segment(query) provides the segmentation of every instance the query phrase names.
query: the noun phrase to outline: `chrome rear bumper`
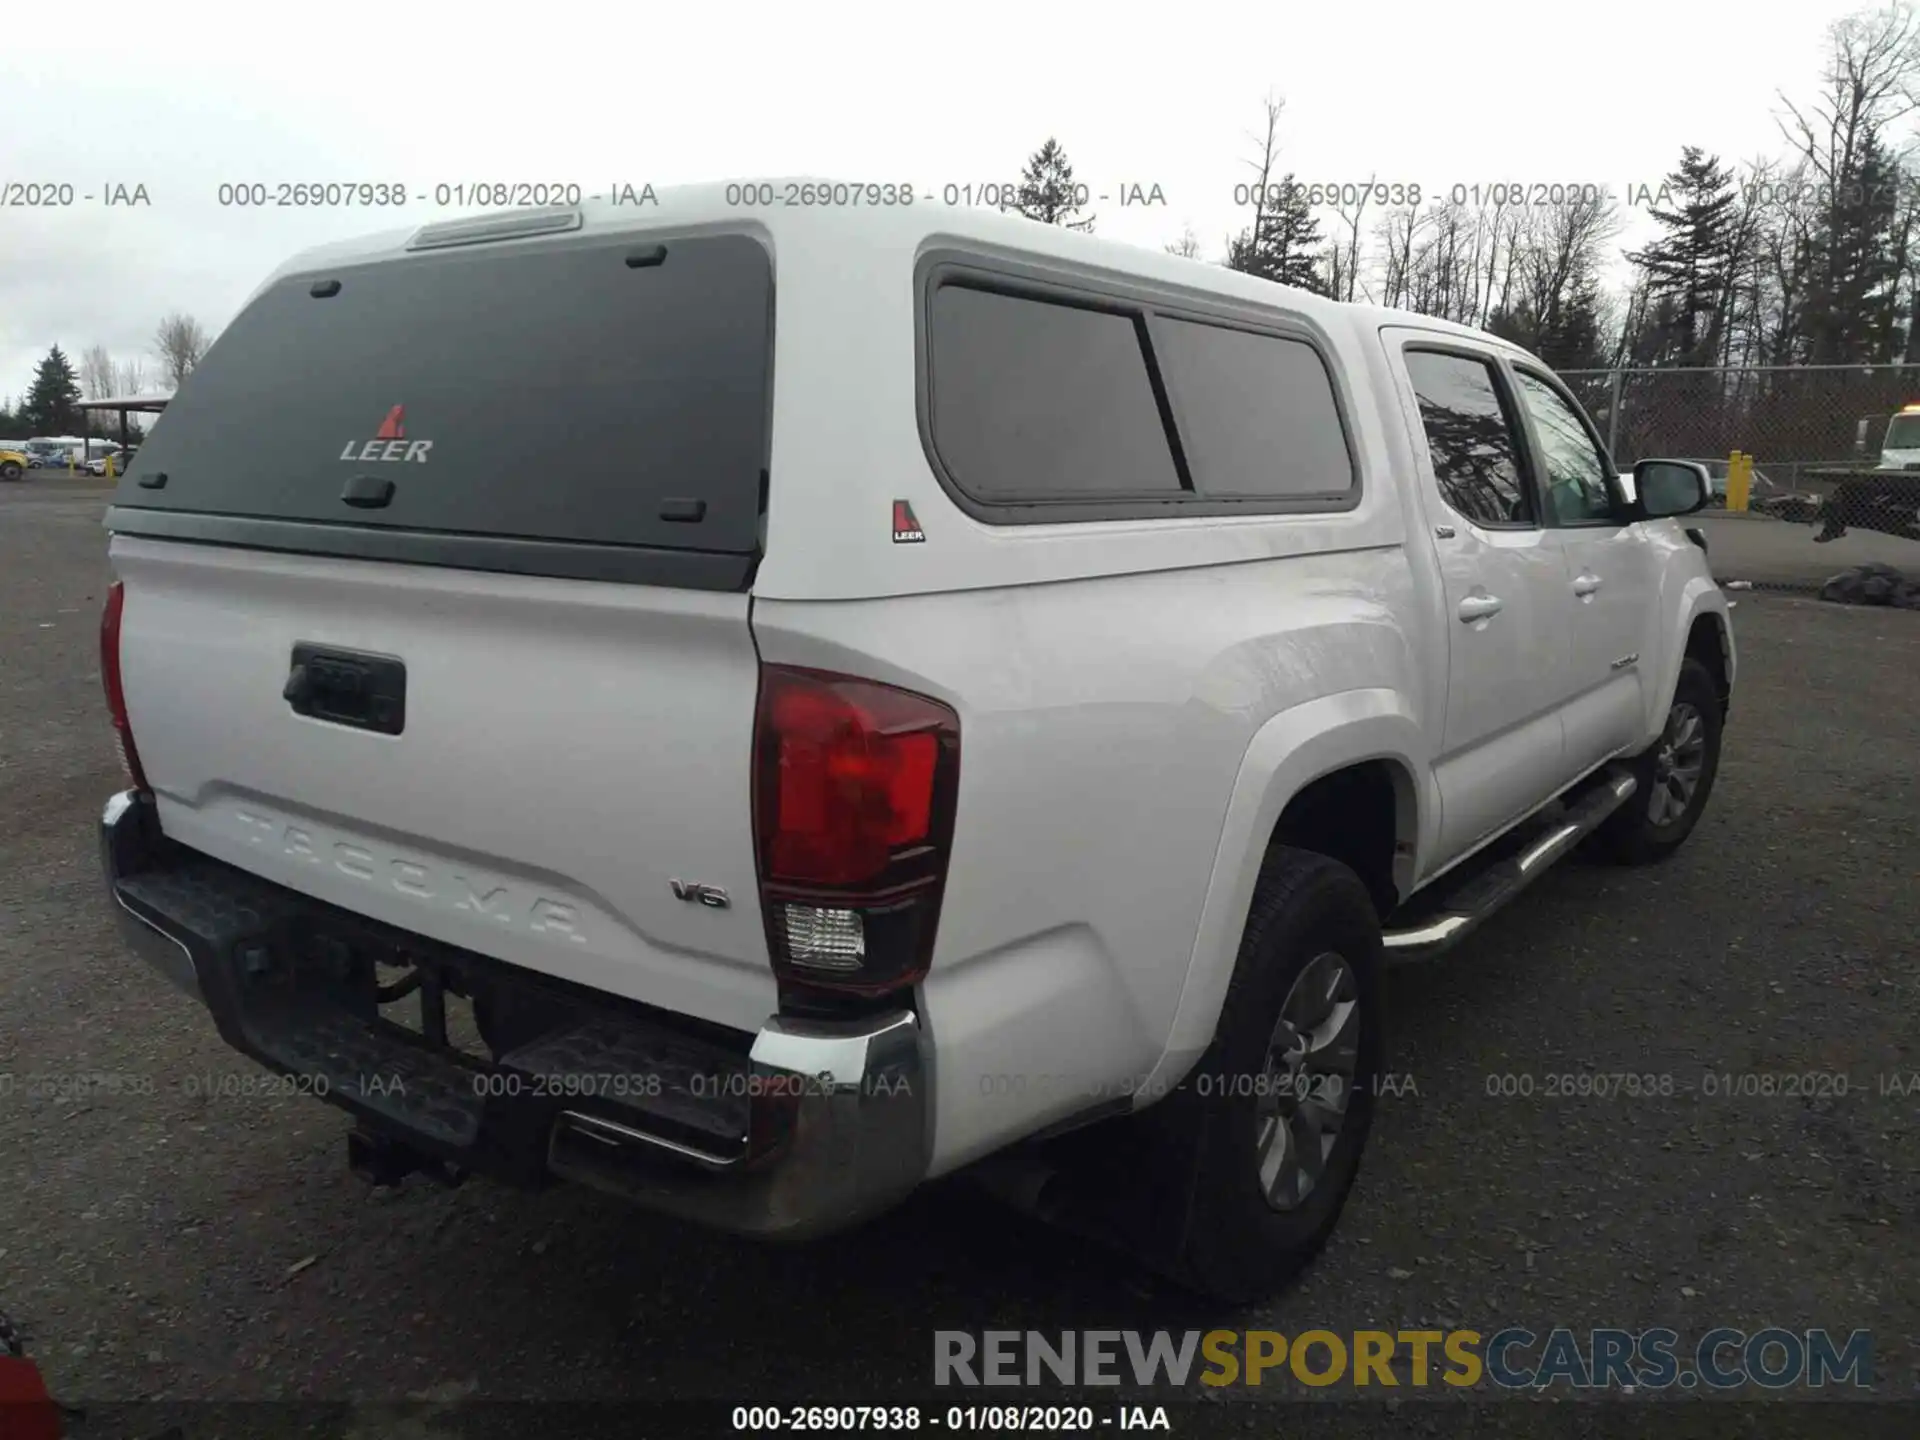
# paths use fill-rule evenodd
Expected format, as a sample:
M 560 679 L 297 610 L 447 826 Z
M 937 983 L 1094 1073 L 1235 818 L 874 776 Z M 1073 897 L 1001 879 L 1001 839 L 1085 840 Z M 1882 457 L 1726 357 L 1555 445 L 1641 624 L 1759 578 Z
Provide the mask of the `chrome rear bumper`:
M 732 1041 L 613 997 L 530 977 L 510 965 L 395 931 L 180 846 L 162 834 L 151 798 L 130 790 L 108 800 L 100 822 L 101 867 L 116 919 L 131 949 L 207 1008 L 227 1042 L 271 1069 L 312 1080 L 310 1088 L 382 1136 L 452 1165 L 521 1184 L 553 1177 L 583 1183 L 715 1228 L 770 1238 L 803 1238 L 845 1228 L 898 1202 L 926 1176 L 930 1152 L 929 1056 L 923 1027 L 909 1010 L 848 1022 L 772 1016 L 755 1036 Z M 552 1032 L 487 1061 L 436 1047 L 380 1018 L 372 998 L 370 954 L 390 945 L 408 954 L 456 993 L 537 983 L 566 1012 Z M 306 948 L 314 935 L 329 937 L 328 964 L 315 964 Z

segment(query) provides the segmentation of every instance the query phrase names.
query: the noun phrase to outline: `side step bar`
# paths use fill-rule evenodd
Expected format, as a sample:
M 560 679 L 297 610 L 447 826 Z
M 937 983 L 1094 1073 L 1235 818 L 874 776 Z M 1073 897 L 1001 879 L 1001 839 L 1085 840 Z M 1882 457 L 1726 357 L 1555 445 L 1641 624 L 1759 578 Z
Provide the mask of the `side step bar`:
M 1496 861 L 1448 894 L 1438 910 L 1410 926 L 1386 930 L 1382 938 L 1389 963 L 1431 959 L 1451 949 L 1514 898 L 1624 804 L 1638 788 L 1633 774 L 1613 771 L 1567 809 L 1564 816 L 1518 854 Z

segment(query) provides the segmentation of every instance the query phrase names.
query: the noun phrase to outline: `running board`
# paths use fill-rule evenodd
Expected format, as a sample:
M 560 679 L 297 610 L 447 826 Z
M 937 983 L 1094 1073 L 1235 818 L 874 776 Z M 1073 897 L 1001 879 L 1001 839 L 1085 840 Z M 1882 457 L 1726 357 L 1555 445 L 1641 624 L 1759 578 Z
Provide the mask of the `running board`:
M 1388 929 L 1382 936 L 1388 962 L 1396 963 L 1429 959 L 1448 951 L 1508 903 L 1598 827 L 1635 793 L 1637 781 L 1631 773 L 1612 771 L 1564 811 L 1545 832 L 1518 853 L 1493 862 L 1447 892 L 1438 909 L 1410 926 Z

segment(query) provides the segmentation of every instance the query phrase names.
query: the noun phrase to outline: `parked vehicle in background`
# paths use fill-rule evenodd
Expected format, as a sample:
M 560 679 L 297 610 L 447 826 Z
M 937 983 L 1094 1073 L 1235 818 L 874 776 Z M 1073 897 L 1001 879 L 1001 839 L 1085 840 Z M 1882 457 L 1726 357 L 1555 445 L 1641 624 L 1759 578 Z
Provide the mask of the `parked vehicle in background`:
M 1920 465 L 1903 471 L 1874 471 L 1835 475 L 1832 488 L 1817 518 L 1822 522 L 1820 532 L 1813 537 L 1820 544 L 1843 537 L 1852 527 L 1920 541 Z
M 581 1182 L 721 1229 L 793 1240 L 852 1226 L 936 1176 L 968 1171 L 1069 1224 L 1079 1217 L 1194 1289 L 1238 1301 L 1270 1293 L 1321 1247 L 1347 1200 L 1387 1068 L 1381 969 L 1445 952 L 1586 839 L 1619 863 L 1659 862 L 1687 840 L 1712 792 L 1737 662 L 1727 601 L 1679 523 L 1708 498 L 1698 464 L 1644 459 L 1628 502 L 1589 417 L 1538 358 L 1485 332 L 1406 312 L 1345 304 L 1227 270 L 982 210 L 933 206 L 740 210 L 717 184 L 666 190 L 646 212 L 607 204 L 448 221 L 309 251 L 272 275 L 210 349 L 113 499 L 101 671 L 130 781 L 99 817 L 104 888 L 132 948 L 207 1009 L 225 1042 L 352 1114 L 349 1164 L 380 1184 L 412 1171 Z M 1462 1167 L 1501 1162 L 1476 1135 L 1441 1138 Z M 480 1040 L 448 1014 L 469 1001 Z
M 110 459 L 115 476 L 124 474 L 136 451 L 129 449 L 117 449 L 106 453 L 96 453 L 94 457 L 84 462 L 83 468 L 89 475 L 102 476 L 106 474 L 108 464 Z
M 1906 406 L 1889 420 L 1878 459 L 1878 468 L 1885 470 L 1901 470 L 1920 467 L 1920 404 Z
M 55 437 L 37 437 L 27 442 L 27 448 L 35 468 L 65 467 L 83 463 L 90 448 L 97 452 L 110 447 L 111 442 L 84 437 L 59 436 Z

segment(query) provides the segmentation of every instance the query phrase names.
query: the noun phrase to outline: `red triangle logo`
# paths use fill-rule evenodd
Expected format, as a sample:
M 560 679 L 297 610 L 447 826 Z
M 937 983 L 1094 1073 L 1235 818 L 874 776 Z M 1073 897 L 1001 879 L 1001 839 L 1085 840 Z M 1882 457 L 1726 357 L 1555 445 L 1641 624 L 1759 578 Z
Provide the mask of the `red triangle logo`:
M 893 505 L 893 538 L 896 543 L 924 542 L 925 536 L 908 502 L 904 500 L 894 500 Z
M 404 439 L 403 406 L 395 405 L 390 410 L 376 433 L 375 439 L 385 440 Z

